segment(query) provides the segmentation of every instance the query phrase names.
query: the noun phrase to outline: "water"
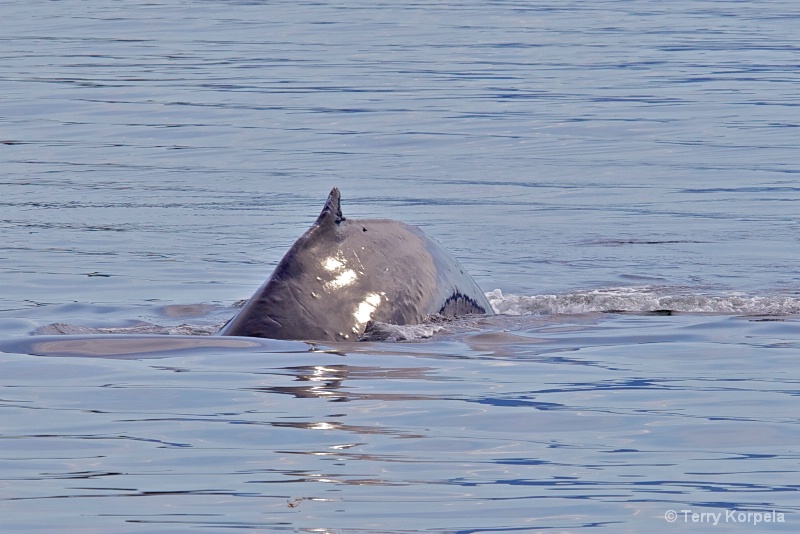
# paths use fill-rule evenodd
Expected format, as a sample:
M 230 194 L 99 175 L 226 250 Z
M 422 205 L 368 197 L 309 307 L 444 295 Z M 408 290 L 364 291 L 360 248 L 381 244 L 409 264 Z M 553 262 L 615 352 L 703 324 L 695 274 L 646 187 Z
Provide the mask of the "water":
M 0 191 L 0 418 L 0 531 L 51 532 L 53 526 L 79 532 L 410 532 L 661 531 L 796 531 L 798 518 L 800 300 L 798 146 L 798 7 L 792 2 L 359 2 L 87 2 L 4 2 L 0 19 Z M 463 262 L 502 316 L 401 330 L 412 342 L 314 346 L 265 340 L 227 345 L 209 336 L 264 279 L 293 241 L 314 220 L 333 185 L 340 187 L 346 216 L 394 218 L 421 226 Z M 152 331 L 173 333 L 170 338 L 141 337 Z

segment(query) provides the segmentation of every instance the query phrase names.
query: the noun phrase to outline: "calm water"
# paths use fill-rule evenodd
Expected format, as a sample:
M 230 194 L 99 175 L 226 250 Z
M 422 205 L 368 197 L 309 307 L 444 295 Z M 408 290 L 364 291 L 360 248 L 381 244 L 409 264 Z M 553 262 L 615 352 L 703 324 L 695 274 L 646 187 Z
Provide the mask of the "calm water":
M 656 1 L 602 2 L 223 2 L 11 2 L 0 6 L 0 168 L 0 532 L 273 532 L 575 532 L 796 531 L 800 522 L 800 136 L 799 7 L 793 2 Z M 502 314 L 491 319 L 407 329 L 414 342 L 315 346 L 266 340 L 224 343 L 210 336 L 140 337 L 139 333 L 208 334 L 235 312 L 234 302 L 248 297 L 316 216 L 332 186 L 342 189 L 345 216 L 394 218 L 421 226 L 462 261 Z M 59 330 L 83 336 L 36 337 Z

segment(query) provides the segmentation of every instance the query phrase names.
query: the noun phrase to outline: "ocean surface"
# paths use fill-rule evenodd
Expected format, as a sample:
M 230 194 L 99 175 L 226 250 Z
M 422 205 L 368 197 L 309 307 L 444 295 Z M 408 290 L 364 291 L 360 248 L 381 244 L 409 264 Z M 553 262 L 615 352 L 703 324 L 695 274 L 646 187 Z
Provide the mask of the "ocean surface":
M 106 1 L 34 2 L 6 0 L 0 11 L 0 533 L 166 533 L 201 532 L 406 533 L 553 532 L 797 532 L 800 527 L 800 90 L 800 4 L 788 1 L 338 1 Z M 314 221 L 332 187 L 340 187 L 346 217 L 396 219 L 420 226 L 462 262 L 499 312 L 493 317 L 409 326 L 383 341 L 325 345 L 211 336 L 266 278 L 295 239 Z

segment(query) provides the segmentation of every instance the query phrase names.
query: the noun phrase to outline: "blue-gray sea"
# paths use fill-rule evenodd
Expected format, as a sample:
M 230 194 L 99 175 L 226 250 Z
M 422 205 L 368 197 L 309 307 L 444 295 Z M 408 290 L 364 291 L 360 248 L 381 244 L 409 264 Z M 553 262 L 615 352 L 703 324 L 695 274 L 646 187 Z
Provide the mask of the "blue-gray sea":
M 793 1 L 364 1 L 83 0 L 42 2 L 7 0 L 0 3 L 0 354 L 0 532 L 5 533 L 77 533 L 290 532 L 313 533 L 646 532 L 798 532 L 800 519 L 800 5 Z M 332 186 L 341 188 L 346 217 L 398 219 L 421 227 L 461 261 L 500 312 L 492 318 L 425 324 L 385 341 L 321 345 L 210 336 L 267 277 L 288 248 L 313 222 Z

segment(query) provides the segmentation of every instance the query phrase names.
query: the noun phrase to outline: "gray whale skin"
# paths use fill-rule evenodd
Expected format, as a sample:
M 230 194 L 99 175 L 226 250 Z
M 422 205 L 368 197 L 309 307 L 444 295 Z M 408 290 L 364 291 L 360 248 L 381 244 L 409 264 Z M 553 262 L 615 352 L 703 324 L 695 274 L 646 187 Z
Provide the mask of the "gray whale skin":
M 243 307 L 220 331 L 219 335 L 314 341 L 356 341 L 371 321 L 400 325 L 421 323 L 428 315 L 457 316 L 471 314 L 493 314 L 492 309 L 483 292 L 453 257 L 418 228 L 398 221 L 346 219 L 342 214 L 339 189 L 333 188 L 318 219 L 295 243 L 282 259 L 272 274 Z

